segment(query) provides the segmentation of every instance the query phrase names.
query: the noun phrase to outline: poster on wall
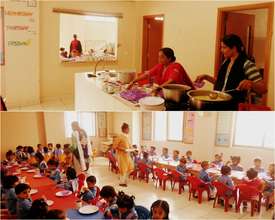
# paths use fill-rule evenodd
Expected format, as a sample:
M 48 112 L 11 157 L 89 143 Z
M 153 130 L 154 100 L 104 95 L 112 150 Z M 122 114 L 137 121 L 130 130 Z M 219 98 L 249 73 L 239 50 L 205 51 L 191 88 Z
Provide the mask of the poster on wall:
M 191 144 L 193 144 L 194 135 L 195 113 L 193 112 L 187 112 L 185 113 L 184 128 L 184 140 L 183 138 L 184 143 Z
M 0 9 L 0 64 L 3 65 L 4 65 L 5 61 L 4 46 L 4 9 L 2 6 Z

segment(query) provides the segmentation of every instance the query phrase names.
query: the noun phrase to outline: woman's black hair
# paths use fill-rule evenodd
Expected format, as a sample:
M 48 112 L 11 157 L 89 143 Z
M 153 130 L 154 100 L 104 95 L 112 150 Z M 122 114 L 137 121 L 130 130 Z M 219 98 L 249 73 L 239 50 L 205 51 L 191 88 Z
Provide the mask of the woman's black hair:
M 163 200 L 159 200 L 155 201 L 151 206 L 150 211 L 150 215 L 152 218 L 153 210 L 153 209 L 158 207 L 162 209 L 165 213 L 165 215 L 164 219 L 169 219 L 169 205 L 167 201 Z
M 17 182 L 19 181 L 18 177 L 13 175 L 8 175 L 10 176 L 5 176 L 3 180 L 3 188 L 8 189 L 14 188 L 13 187 L 13 185 Z
M 238 52 L 241 56 L 247 57 L 246 50 L 245 52 L 245 47 L 241 39 L 238 35 L 234 34 L 231 34 L 224 36 L 222 40 L 222 41 L 225 45 L 231 49 L 233 49 L 235 46 Z
M 68 167 L 66 171 L 66 176 L 68 180 L 72 180 L 77 178 L 76 174 L 76 170 L 74 168 L 70 167 Z
M 65 219 L 66 217 L 64 211 L 63 211 L 59 209 L 53 209 L 49 211 L 48 212 L 46 216 L 46 219 Z
M 116 196 L 117 196 L 116 192 L 114 188 L 114 187 L 107 185 L 108 186 L 104 186 L 100 191 L 100 196 L 103 198 L 107 198 L 112 197 L 112 198 Z
M 127 210 L 131 210 L 134 206 L 135 205 L 134 202 L 135 197 L 134 196 L 130 196 L 121 191 L 119 191 L 118 194 L 117 199 L 117 203 L 116 203 L 119 209 L 120 208 L 127 208 Z
M 163 52 L 164 55 L 169 59 L 170 59 L 171 62 L 175 62 L 176 60 L 176 56 L 175 58 L 174 51 L 170 48 L 161 48 L 160 51 Z
M 42 199 L 37 199 L 33 201 L 32 205 L 29 212 L 29 219 L 45 219 L 48 212 L 48 206 L 45 200 L 41 198 Z

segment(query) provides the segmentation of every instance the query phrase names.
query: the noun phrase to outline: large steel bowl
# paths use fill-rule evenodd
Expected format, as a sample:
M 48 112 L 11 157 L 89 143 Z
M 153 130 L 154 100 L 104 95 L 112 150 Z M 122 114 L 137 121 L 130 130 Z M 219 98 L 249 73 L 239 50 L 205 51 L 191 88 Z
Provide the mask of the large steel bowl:
M 187 94 L 189 98 L 189 102 L 191 110 L 215 111 L 219 111 L 231 109 L 232 101 L 232 96 L 229 94 L 218 91 L 204 90 L 192 90 L 187 93 Z
M 173 101 L 178 103 L 181 102 L 184 97 L 187 97 L 187 91 L 188 91 L 192 88 L 190 87 L 185 85 L 177 84 L 170 84 L 165 86 L 164 86 L 162 90 L 163 90 L 164 99 L 169 101 Z

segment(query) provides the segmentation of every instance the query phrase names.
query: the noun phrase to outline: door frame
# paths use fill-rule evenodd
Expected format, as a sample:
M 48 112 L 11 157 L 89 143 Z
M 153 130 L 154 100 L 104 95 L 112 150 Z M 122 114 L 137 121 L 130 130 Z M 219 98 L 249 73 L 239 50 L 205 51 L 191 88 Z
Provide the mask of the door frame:
M 142 58 L 141 69 L 143 72 L 146 61 L 147 56 L 146 53 L 147 46 L 148 46 L 146 42 L 145 44 L 146 39 L 146 35 L 147 31 L 145 27 L 145 23 L 147 19 L 151 19 L 157 17 L 162 17 L 164 18 L 163 23 L 162 35 L 161 39 L 161 43 L 163 46 L 164 33 L 164 29 L 165 15 L 163 14 L 157 14 L 153 15 L 147 15 L 143 16 L 143 25 L 142 29 L 143 27 L 142 40 Z
M 274 2 L 266 2 L 264 3 L 259 3 L 243 5 L 226 7 L 218 8 L 217 25 L 216 39 L 215 52 L 215 76 L 217 76 L 220 66 L 221 62 L 220 57 L 220 52 L 221 36 L 223 35 L 225 28 L 224 19 L 225 15 L 229 12 L 233 12 L 245 10 L 266 9 L 268 10 L 267 34 L 267 38 L 265 48 L 265 54 L 264 75 L 264 82 L 267 89 L 268 87 L 268 80 L 270 72 L 271 47 L 272 45 L 273 26 L 274 6 Z M 266 102 L 266 98 L 264 98 L 264 102 Z

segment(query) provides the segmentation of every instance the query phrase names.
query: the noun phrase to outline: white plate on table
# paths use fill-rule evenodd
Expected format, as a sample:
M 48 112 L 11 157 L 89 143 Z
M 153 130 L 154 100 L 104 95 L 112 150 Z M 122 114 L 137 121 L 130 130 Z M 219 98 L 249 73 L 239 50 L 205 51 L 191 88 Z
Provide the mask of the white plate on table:
M 37 193 L 39 191 L 36 189 L 31 189 L 30 194 L 32 195 Z
M 36 171 L 32 169 L 32 170 L 25 171 L 28 173 L 35 173 Z
M 34 178 L 42 178 L 44 176 L 37 174 L 32 177 Z
M 48 206 L 52 206 L 54 202 L 55 201 L 49 200 L 46 201 L 46 202 Z
M 60 191 L 56 193 L 56 196 L 60 197 L 64 197 L 68 196 L 72 194 L 72 191 L 68 190 L 62 190 L 64 191 Z
M 87 214 L 85 215 L 89 214 L 93 214 L 97 212 L 99 211 L 97 210 L 99 210 L 97 206 L 91 205 L 87 205 L 85 206 L 84 206 L 80 208 L 78 209 L 80 210 L 78 210 L 80 214 Z
M 22 167 L 21 169 L 22 171 L 26 171 L 30 169 L 27 167 Z

